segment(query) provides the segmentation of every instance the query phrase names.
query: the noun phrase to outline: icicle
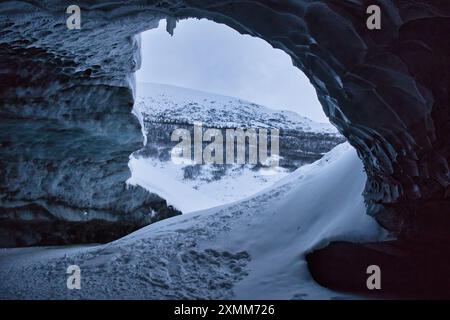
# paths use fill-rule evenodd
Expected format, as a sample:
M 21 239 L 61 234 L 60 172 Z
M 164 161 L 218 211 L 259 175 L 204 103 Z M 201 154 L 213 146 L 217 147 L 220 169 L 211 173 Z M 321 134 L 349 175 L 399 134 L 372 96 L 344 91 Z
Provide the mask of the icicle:
M 166 30 L 172 37 L 174 33 L 174 29 L 176 28 L 177 20 L 176 18 L 172 17 L 166 17 Z

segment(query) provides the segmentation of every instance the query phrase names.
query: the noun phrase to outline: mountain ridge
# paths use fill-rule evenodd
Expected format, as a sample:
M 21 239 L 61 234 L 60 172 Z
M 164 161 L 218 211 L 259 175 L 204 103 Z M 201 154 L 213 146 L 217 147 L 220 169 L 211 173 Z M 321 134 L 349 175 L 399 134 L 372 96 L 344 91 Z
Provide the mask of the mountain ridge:
M 206 209 L 218 205 L 230 203 L 252 195 L 268 187 L 303 165 L 316 161 L 338 144 L 345 141 L 330 124 L 320 124 L 290 111 L 278 111 L 241 99 L 168 85 L 141 83 L 138 87 L 135 109 L 142 117 L 147 142 L 144 148 L 134 154 L 129 163 L 132 174 L 129 184 L 138 185 L 166 199 L 168 203 L 183 213 Z M 268 176 L 261 161 L 257 164 L 200 164 L 193 161 L 178 165 L 171 160 L 171 152 L 180 141 L 172 141 L 172 133 L 180 128 L 191 135 L 191 144 L 195 123 L 202 123 L 202 133 L 209 128 L 221 129 L 222 136 L 226 138 L 226 130 L 238 128 L 254 129 L 259 139 L 260 129 L 279 129 L 279 163 Z M 210 142 L 202 140 L 202 151 Z M 246 145 L 246 159 L 250 148 Z
M 277 110 L 239 98 L 187 88 L 163 84 L 137 82 L 137 90 L 136 107 L 146 114 L 146 121 L 150 122 L 183 123 L 193 124 L 195 122 L 202 122 L 206 127 L 227 128 L 237 127 L 250 128 L 255 127 L 297 130 L 301 130 L 305 132 L 324 133 L 339 135 L 337 129 L 329 123 L 316 122 L 295 112 L 286 110 Z M 151 114 L 147 106 L 152 105 Z

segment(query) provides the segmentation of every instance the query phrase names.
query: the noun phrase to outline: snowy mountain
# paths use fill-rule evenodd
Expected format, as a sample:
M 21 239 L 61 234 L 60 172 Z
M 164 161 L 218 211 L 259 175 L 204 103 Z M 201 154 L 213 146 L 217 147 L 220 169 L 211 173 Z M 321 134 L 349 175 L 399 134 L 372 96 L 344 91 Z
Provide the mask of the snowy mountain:
M 135 109 L 142 115 L 147 141 L 145 148 L 133 155 L 129 164 L 133 176 L 128 182 L 134 185 L 139 185 L 167 200 L 169 204 L 185 213 L 232 202 L 252 195 L 266 188 L 303 165 L 311 163 L 319 159 L 336 145 L 343 142 L 343 138 L 332 125 L 316 122 L 292 112 L 274 110 L 240 99 L 188 89 L 158 84 L 138 83 Z M 197 164 L 193 163 L 175 164 L 170 155 L 177 142 L 171 142 L 171 134 L 176 129 L 185 129 L 192 133 L 195 123 L 202 123 L 203 131 L 208 128 L 218 129 L 225 134 L 226 129 L 231 128 L 276 129 L 280 130 L 280 164 L 269 176 L 262 166 L 249 164 L 242 165 L 232 164 Z
M 136 107 L 144 113 L 146 122 L 174 123 L 191 124 L 195 122 L 201 122 L 215 128 L 274 128 L 312 133 L 338 134 L 337 128 L 327 123 L 318 123 L 291 111 L 275 110 L 241 99 L 190 89 L 167 85 L 150 83 L 137 83 L 137 96 Z

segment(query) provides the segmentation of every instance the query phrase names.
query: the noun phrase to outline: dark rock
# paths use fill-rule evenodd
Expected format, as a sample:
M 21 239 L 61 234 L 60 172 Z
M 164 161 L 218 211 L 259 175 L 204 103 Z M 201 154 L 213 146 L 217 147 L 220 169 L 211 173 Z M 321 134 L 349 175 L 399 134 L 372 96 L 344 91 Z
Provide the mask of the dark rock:
M 310 272 L 315 280 L 322 285 L 337 291 L 357 293 L 371 298 L 399 299 L 450 299 L 450 279 L 447 274 L 450 267 L 450 244 L 446 243 L 437 244 L 394 241 L 389 242 L 358 244 L 343 242 L 335 242 L 324 248 L 308 254 L 306 258 Z M 380 280 L 381 288 L 369 290 L 366 283 L 371 273 L 367 274 L 367 268 L 373 264 L 380 268 Z

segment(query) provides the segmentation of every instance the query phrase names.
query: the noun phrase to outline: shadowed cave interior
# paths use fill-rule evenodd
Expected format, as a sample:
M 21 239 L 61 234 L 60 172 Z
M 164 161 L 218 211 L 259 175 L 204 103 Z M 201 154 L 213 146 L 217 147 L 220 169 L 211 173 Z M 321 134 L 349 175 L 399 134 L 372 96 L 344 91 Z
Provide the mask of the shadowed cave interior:
M 66 1 L 24 1 L 0 3 L 0 51 L 3 80 L 0 86 L 1 105 L 0 140 L 1 149 L 0 206 L 1 232 L 0 241 L 1 247 L 51 244 L 55 237 L 67 244 L 86 235 L 75 225 L 89 225 L 117 236 L 151 223 L 145 213 L 150 207 L 164 217 L 178 214 L 164 200 L 137 187 L 126 187 L 129 155 L 142 147 L 143 139 L 140 123 L 132 113 L 134 93 L 134 73 L 140 66 L 138 33 L 156 27 L 160 19 L 167 19 L 169 30 L 181 18 L 204 18 L 226 24 L 239 32 L 261 38 L 290 55 L 294 64 L 306 74 L 315 88 L 326 115 L 357 151 L 364 164 L 368 179 L 364 193 L 368 214 L 372 216 L 397 239 L 387 244 L 333 244 L 309 256 L 311 273 L 320 283 L 335 289 L 361 292 L 360 288 L 351 285 L 351 273 L 345 273 L 346 266 L 362 267 L 376 255 L 385 255 L 386 266 L 394 265 L 396 269 L 412 268 L 416 271 L 402 278 L 396 272 L 387 285 L 393 294 L 402 294 L 406 280 L 420 274 L 421 283 L 407 290 L 412 294 L 427 290 L 438 295 L 448 295 L 449 281 L 438 281 L 432 271 L 445 270 L 450 264 L 449 210 L 450 184 L 448 139 L 450 132 L 449 97 L 450 5 L 441 1 L 375 1 L 382 9 L 382 30 L 368 30 L 366 26 L 367 1 L 322 0 L 318 1 L 129 1 L 125 4 L 120 1 L 97 4 L 87 1 L 78 1 L 84 17 L 81 30 L 67 31 L 65 9 L 70 3 Z M 54 226 L 68 224 L 76 236 L 67 234 Z M 426 252 L 430 259 L 417 263 L 419 254 Z M 344 270 L 338 279 L 334 270 Z M 103 228 L 106 223 L 116 227 Z M 41 228 L 32 227 L 39 221 Z M 116 225 L 128 225 L 124 230 Z

